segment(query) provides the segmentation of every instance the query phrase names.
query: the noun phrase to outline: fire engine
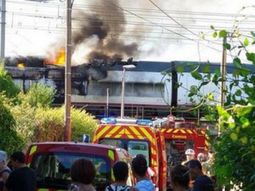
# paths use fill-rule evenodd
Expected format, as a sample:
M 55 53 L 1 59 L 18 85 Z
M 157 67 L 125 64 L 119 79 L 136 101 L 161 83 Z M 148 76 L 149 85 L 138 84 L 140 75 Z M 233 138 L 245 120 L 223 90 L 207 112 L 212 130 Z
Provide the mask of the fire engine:
M 166 149 L 167 162 L 168 170 L 168 186 L 170 183 L 170 168 L 176 165 L 181 164 L 181 162 L 185 160 L 186 157 L 184 152 L 188 149 L 194 149 L 196 157 L 199 153 L 203 153 L 207 155 L 208 151 L 208 137 L 206 133 L 206 128 L 198 128 L 196 122 L 197 121 L 189 121 L 182 119 L 178 119 L 171 115 L 170 114 L 167 118 L 161 119 L 154 121 L 153 126 L 159 129 L 163 135 L 165 139 Z
M 93 143 L 107 144 L 116 146 L 127 150 L 131 156 L 135 156 L 137 154 L 143 154 L 146 158 L 151 169 L 153 169 L 156 175 L 153 180 L 159 189 L 161 191 L 167 190 L 165 188 L 171 187 L 170 178 L 170 171 L 172 166 L 179 164 L 185 160 L 185 150 L 190 148 L 194 150 L 196 154 L 201 153 L 207 154 L 208 144 L 205 128 L 197 128 L 195 121 L 176 120 L 174 116 L 168 116 L 167 118 L 154 121 L 130 119 L 121 120 L 114 118 L 110 118 L 102 119 L 101 123 L 95 132 Z
M 151 176 L 153 182 L 156 186 L 157 190 L 166 191 L 166 186 L 167 166 L 165 146 L 165 141 L 162 132 L 149 126 L 148 123 L 151 122 L 147 120 L 125 119 L 107 118 L 109 119 L 102 119 L 102 125 L 101 123 L 95 132 L 93 142 L 102 144 L 111 145 L 126 149 L 131 156 L 134 156 L 138 154 L 143 154 L 145 157 L 150 168 L 153 172 Z

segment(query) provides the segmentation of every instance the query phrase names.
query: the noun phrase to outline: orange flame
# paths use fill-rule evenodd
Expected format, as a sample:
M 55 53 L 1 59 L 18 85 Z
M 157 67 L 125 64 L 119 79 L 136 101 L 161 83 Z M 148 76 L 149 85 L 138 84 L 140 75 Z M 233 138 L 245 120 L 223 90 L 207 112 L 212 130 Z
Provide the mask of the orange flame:
M 55 64 L 60 65 L 64 65 L 65 63 L 65 57 L 66 53 L 64 48 L 62 48 L 57 52 L 56 57 Z
M 66 55 L 65 48 L 60 48 L 58 51 L 53 54 L 48 58 L 45 61 L 46 64 L 60 65 L 64 65 L 65 63 L 65 57 Z

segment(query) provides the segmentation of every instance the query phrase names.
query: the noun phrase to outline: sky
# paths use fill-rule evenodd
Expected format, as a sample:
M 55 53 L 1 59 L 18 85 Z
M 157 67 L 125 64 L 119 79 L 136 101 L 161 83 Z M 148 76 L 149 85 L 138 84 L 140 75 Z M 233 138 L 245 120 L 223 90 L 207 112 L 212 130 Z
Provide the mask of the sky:
M 73 9 L 73 33 L 75 38 L 83 30 L 82 34 L 87 33 L 89 29 L 87 24 L 90 17 L 94 18 L 98 16 L 106 25 L 104 25 L 107 30 L 107 36 L 100 40 L 100 36 L 96 35 L 89 35 L 74 45 L 73 63 L 76 64 L 87 62 L 91 49 L 100 50 L 109 55 L 122 54 L 124 59 L 134 56 L 134 60 L 169 61 L 180 60 L 220 62 L 222 55 L 222 41 L 219 39 L 212 38 L 213 30 L 209 27 L 212 25 L 218 29 L 226 29 L 231 31 L 238 21 L 238 26 L 242 34 L 249 35 L 249 32 L 254 30 L 255 18 L 254 9 L 255 2 L 251 0 L 173 0 L 96 0 L 87 1 L 78 0 L 74 0 Z M 5 56 L 45 56 L 54 55 L 57 50 L 65 44 L 65 0 L 6 0 L 6 41 Z M 231 61 L 230 55 L 227 61 Z M 134 47 L 131 51 L 129 47 Z

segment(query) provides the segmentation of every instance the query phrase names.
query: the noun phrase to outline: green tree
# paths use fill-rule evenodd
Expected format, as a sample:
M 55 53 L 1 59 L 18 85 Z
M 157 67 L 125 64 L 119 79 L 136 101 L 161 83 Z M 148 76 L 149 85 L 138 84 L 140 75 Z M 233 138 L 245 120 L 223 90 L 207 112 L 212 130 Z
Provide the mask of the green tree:
M 255 131 L 255 124 L 254 120 L 255 114 L 255 90 L 254 86 L 255 82 L 255 53 L 251 52 L 255 42 L 255 33 L 252 31 L 249 38 L 242 36 L 237 28 L 232 32 L 224 30 L 217 30 L 213 27 L 214 31 L 213 36 L 220 39 L 227 38 L 230 43 L 227 42 L 223 45 L 233 57 L 232 65 L 233 73 L 226 76 L 221 76 L 220 70 L 215 71 L 205 72 L 202 74 L 198 74 L 198 68 L 203 66 L 199 66 L 191 72 L 192 76 L 199 81 L 198 85 L 193 86 L 193 91 L 188 95 L 192 98 L 199 98 L 200 102 L 199 106 L 206 106 L 217 110 L 213 117 L 209 114 L 213 120 L 216 116 L 218 120 L 217 125 L 220 131 L 220 134 L 212 144 L 215 150 L 215 162 L 214 164 L 215 172 L 217 176 L 218 184 L 226 186 L 228 188 L 233 188 L 235 184 L 239 190 L 248 191 L 253 191 L 255 187 L 255 154 L 255 141 L 254 137 Z M 219 105 L 218 96 L 213 92 L 203 95 L 202 91 L 208 84 L 218 87 L 223 80 L 227 82 L 227 86 L 224 91 L 226 95 L 226 101 L 224 107 L 219 106 L 215 107 L 215 105 Z M 246 57 L 248 63 L 250 61 L 251 66 L 244 65 L 241 58 L 242 55 Z M 210 104 L 214 102 L 214 106 Z
M 39 107 L 41 108 L 37 108 L 35 118 L 36 124 L 35 133 L 32 141 L 63 141 L 64 139 L 64 107 L 58 108 L 45 108 Z M 92 136 L 97 125 L 96 121 L 93 116 L 79 109 L 73 108 L 71 109 L 72 133 L 72 140 L 75 141 L 81 141 L 82 135 L 85 134 Z
M 48 86 L 41 83 L 36 83 L 32 85 L 29 90 L 25 95 L 26 96 L 21 96 L 23 97 L 23 101 L 28 103 L 29 104 L 33 107 L 49 107 L 52 103 L 54 98 L 55 92 L 55 90 L 51 87 Z
M 8 153 L 12 153 L 14 151 L 18 150 L 22 150 L 24 147 L 24 143 L 23 139 L 19 136 L 18 135 L 15 130 L 15 120 L 10 111 L 3 103 L 3 101 L 1 97 L 0 99 L 0 129 L 1 135 L 0 144 L 0 148 L 8 152 Z
M 20 91 L 19 89 L 14 83 L 10 75 L 6 72 L 2 66 L 0 66 L 0 92 L 4 93 L 5 96 L 9 98 L 13 98 L 17 96 Z

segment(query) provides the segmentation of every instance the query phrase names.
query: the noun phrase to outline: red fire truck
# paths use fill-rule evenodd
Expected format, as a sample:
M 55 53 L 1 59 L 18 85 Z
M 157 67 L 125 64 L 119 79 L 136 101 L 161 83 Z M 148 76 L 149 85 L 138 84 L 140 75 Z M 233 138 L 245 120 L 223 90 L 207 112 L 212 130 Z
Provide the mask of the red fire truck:
M 142 154 L 145 156 L 150 168 L 153 172 L 152 179 L 158 190 L 162 191 L 166 191 L 167 179 L 166 181 L 167 173 L 165 145 L 165 141 L 162 132 L 159 130 L 149 126 L 145 123 L 149 122 L 145 120 L 129 119 L 117 119 L 113 118 L 111 119 L 104 120 L 104 124 L 100 124 L 95 133 L 94 137 L 93 142 L 102 144 L 111 145 L 126 149 L 131 156 L 134 156 L 138 154 Z
M 172 166 L 179 164 L 186 159 L 185 152 L 188 149 L 194 149 L 196 157 L 199 153 L 207 154 L 208 150 L 208 138 L 206 132 L 206 128 L 198 128 L 196 122 L 197 121 L 189 121 L 182 119 L 177 119 L 173 116 L 169 116 L 164 119 L 159 119 L 156 121 L 154 121 L 154 127 L 159 129 L 163 135 L 165 139 L 166 147 L 166 151 L 168 171 L 168 185 L 170 182 L 170 170 Z

